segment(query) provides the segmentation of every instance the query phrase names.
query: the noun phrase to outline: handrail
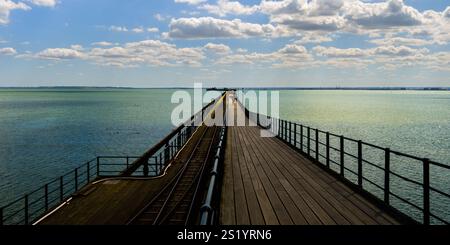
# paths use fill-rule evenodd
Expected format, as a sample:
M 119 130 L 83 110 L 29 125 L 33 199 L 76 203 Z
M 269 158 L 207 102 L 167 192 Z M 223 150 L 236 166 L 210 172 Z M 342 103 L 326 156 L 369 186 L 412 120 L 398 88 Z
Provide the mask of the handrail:
M 199 115 L 201 114 L 203 116 L 204 113 L 207 108 L 212 105 L 217 101 L 213 100 L 205 106 L 198 112 L 193 115 L 185 122 L 180 125 L 160 141 L 151 148 L 148 150 L 139 158 L 134 162 L 133 162 L 129 168 L 122 172 L 121 176 L 128 176 L 135 172 L 138 168 L 146 163 L 150 157 L 151 157 L 156 153 L 163 147 L 166 146 L 169 141 L 175 136 L 180 133 L 182 129 L 193 120 Z
M 440 163 L 408 154 L 382 147 L 369 143 L 314 128 L 293 122 L 271 117 L 250 111 L 238 100 L 239 104 L 244 108 L 246 114 L 257 119 L 258 126 L 262 117 L 268 121 L 271 126 L 269 130 L 281 140 L 297 150 L 328 171 L 335 173 L 345 182 L 383 205 L 397 214 L 405 220 L 415 223 L 429 224 L 434 223 L 450 224 L 450 208 L 444 204 L 450 202 L 450 194 L 436 186 L 430 186 L 430 166 L 437 167 L 443 170 L 450 170 L 450 165 Z M 393 182 L 390 177 L 395 177 L 414 185 L 421 187 L 422 206 L 407 200 L 410 196 L 403 197 L 391 192 Z M 394 162 L 391 159 L 392 156 L 397 156 L 403 159 L 417 161 L 421 163 L 422 173 L 421 180 L 408 178 L 400 173 L 391 170 L 391 166 Z M 363 146 L 378 150 L 385 157 L 377 164 L 364 158 L 363 151 Z M 381 175 L 374 172 L 369 176 L 364 176 L 363 167 L 370 166 L 382 171 Z M 367 183 L 379 188 L 384 192 L 383 197 L 379 197 L 376 192 L 367 187 Z M 409 209 L 404 207 L 403 204 L 409 205 L 422 213 L 422 217 L 418 217 L 412 213 Z M 436 203 L 431 200 L 431 193 L 437 193 L 441 195 L 441 203 Z M 439 204 L 442 212 L 438 214 L 431 213 L 431 204 L 434 204 L 434 211 Z M 334 146 L 330 143 L 330 136 L 337 140 Z M 350 178 L 344 173 L 353 173 L 355 178 Z M 330 163 L 336 164 L 338 169 L 330 167 Z M 376 181 L 384 181 L 384 186 L 379 185 Z M 353 153 L 348 151 L 352 146 L 355 147 Z M 353 159 L 353 163 L 348 162 L 347 156 Z M 330 156 L 330 150 L 334 150 L 334 157 Z M 397 202 L 393 204 L 392 196 Z M 344 144 L 352 141 L 352 145 Z
M 227 127 L 221 127 L 220 138 L 216 153 L 214 157 L 214 164 L 210 174 L 211 175 L 205 200 L 203 204 L 200 209 L 200 225 L 208 225 L 213 223 L 213 217 L 214 209 L 212 203 L 215 191 L 218 185 L 217 180 L 219 172 L 219 164 L 221 160 L 224 151 L 225 145 L 224 147 L 226 131 Z

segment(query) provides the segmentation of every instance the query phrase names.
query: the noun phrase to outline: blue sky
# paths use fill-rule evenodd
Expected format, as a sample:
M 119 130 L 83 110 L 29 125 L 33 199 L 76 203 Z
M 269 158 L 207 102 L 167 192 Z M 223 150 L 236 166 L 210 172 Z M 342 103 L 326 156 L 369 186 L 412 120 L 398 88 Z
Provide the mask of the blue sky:
M 385 1 L 341 0 L 171 0 L 159 1 L 137 0 L 76 0 L 0 0 L 0 86 L 117 86 L 150 87 L 190 86 L 195 82 L 201 82 L 208 86 L 450 86 L 450 0 L 429 1 L 421 0 L 389 0 Z

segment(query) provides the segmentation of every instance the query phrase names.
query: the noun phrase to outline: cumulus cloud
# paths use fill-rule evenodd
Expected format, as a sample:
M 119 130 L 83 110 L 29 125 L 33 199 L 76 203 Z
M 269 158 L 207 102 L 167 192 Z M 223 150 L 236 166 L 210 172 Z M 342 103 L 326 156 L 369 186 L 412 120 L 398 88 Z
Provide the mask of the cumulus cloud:
M 130 42 L 120 46 L 108 47 L 110 43 L 102 42 L 96 43 L 96 46 L 91 49 L 85 49 L 78 45 L 73 45 L 69 48 L 49 48 L 35 54 L 22 55 L 23 58 L 33 58 L 51 60 L 63 60 L 80 59 L 90 61 L 96 64 L 104 66 L 133 67 L 142 65 L 157 66 L 177 66 L 181 65 L 192 66 L 199 66 L 204 58 L 203 48 L 178 48 L 174 45 L 156 40 L 145 40 L 137 42 Z
M 244 5 L 237 1 L 222 0 L 218 0 L 217 4 L 205 4 L 199 7 L 199 9 L 202 9 L 207 11 L 212 14 L 214 14 L 220 16 L 225 16 L 229 14 L 238 15 L 249 15 L 253 14 L 259 10 L 259 7 L 256 5 L 252 6 L 248 6 Z
M 218 54 L 227 54 L 231 52 L 231 48 L 228 46 L 223 44 L 207 43 L 204 47 L 204 49 L 210 52 L 212 52 Z
M 370 52 L 358 48 L 338 49 L 340 48 L 330 47 L 317 46 L 313 48 L 313 50 L 318 56 L 337 57 L 343 57 L 347 58 L 352 57 L 361 57 L 365 56 Z
M 115 45 L 114 43 L 103 41 L 99 42 L 95 42 L 90 45 L 95 46 L 101 46 L 105 47 L 107 46 L 111 46 Z
M 7 48 L 0 48 L 0 55 L 15 55 L 17 53 L 15 49 L 10 47 L 5 47 Z
M 170 24 L 167 36 L 171 38 L 184 38 L 188 39 L 207 38 L 214 38 L 259 37 L 268 35 L 273 32 L 275 28 L 269 24 L 264 25 L 244 22 L 239 19 L 230 20 L 218 19 L 211 17 L 201 17 L 199 18 L 185 18 L 173 19 Z
M 368 28 L 388 28 L 402 26 L 411 26 L 420 25 L 422 22 L 422 17 L 421 13 L 412 7 L 405 5 L 402 0 L 389 0 L 388 2 L 376 3 L 366 3 L 358 1 L 352 1 L 351 4 L 346 4 L 345 9 L 345 17 L 350 21 L 360 26 Z
M 42 51 L 36 54 L 36 57 L 41 59 L 58 60 L 65 60 L 72 59 L 83 58 L 83 53 L 78 50 L 69 48 L 50 48 Z
M 0 25 L 5 25 L 9 23 L 9 20 L 10 12 L 14 10 L 31 10 L 31 8 L 27 5 L 21 2 L 19 2 L 17 3 L 10 0 L 1 0 L 0 3 Z
M 56 0 L 29 0 L 27 1 L 35 5 L 40 6 L 49 7 L 53 7 L 57 5 L 58 1 Z
M 208 0 L 175 0 L 175 3 L 185 3 L 191 5 L 195 5 L 206 2 Z

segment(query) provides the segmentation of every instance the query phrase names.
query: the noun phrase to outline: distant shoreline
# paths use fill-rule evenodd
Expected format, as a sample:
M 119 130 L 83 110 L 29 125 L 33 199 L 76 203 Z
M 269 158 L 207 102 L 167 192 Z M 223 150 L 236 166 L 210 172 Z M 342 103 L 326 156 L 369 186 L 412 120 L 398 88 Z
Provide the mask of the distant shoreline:
M 231 88 L 229 89 L 239 89 L 250 90 L 248 89 L 257 90 L 373 90 L 410 91 L 450 91 L 450 87 L 249 87 Z M 136 89 L 194 89 L 191 87 L 108 87 L 86 86 L 37 86 L 35 87 L 0 87 L 0 89 L 19 89 L 17 90 L 26 89 L 131 89 L 129 90 Z M 214 89 L 214 87 L 203 88 L 206 89 Z M 219 90 L 222 88 L 218 88 Z

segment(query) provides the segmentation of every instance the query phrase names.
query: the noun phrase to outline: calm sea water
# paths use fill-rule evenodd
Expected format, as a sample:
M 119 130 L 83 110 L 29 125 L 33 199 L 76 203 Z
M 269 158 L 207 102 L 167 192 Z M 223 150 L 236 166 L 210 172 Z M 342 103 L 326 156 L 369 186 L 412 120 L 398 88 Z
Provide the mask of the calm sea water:
M 1 89 L 0 96 L 0 204 L 4 204 L 64 173 L 98 155 L 139 155 L 167 134 L 174 127 L 170 122 L 171 112 L 175 105 L 169 102 L 174 89 L 65 89 L 51 90 L 33 89 L 23 90 Z M 408 153 L 446 163 L 450 162 L 450 92 L 378 91 L 280 91 L 280 117 L 321 129 Z M 420 178 L 418 163 L 416 167 L 400 167 L 399 171 L 406 171 L 411 178 Z M 436 177 L 437 185 L 448 184 L 449 175 L 441 174 Z M 411 191 L 418 190 L 412 186 L 408 187 Z M 396 186 L 401 190 L 405 190 L 404 186 Z

